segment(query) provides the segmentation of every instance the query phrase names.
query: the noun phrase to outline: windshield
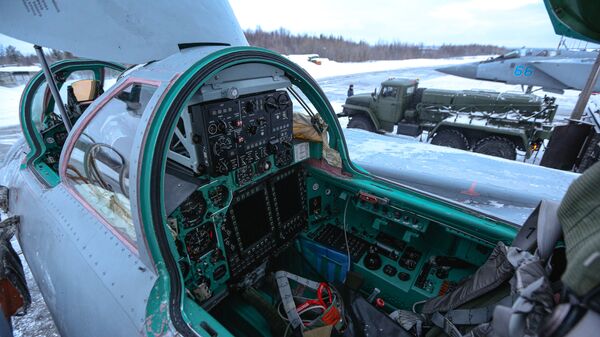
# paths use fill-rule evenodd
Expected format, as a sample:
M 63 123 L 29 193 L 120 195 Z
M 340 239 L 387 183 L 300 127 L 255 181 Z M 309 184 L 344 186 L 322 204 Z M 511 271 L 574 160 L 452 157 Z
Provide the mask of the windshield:
M 519 52 L 517 49 L 506 54 L 500 56 L 500 58 L 508 59 L 512 58 L 516 58 L 520 56 L 521 56 L 520 50 Z
M 387 86 L 383 86 L 381 90 L 381 97 L 386 98 L 393 98 L 397 97 L 398 92 L 398 88 L 397 87 Z

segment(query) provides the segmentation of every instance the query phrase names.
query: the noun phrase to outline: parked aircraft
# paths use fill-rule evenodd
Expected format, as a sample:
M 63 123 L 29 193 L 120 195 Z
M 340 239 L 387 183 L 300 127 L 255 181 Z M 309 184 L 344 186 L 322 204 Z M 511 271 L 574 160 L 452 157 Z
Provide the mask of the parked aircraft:
M 441 72 L 466 78 L 521 85 L 525 88 L 525 92 L 531 92 L 536 86 L 545 91 L 556 93 L 562 93 L 566 90 L 582 90 L 586 83 L 587 78 L 598 55 L 598 51 L 590 51 L 555 49 L 523 48 L 483 61 L 452 66 L 436 69 Z M 596 83 L 594 91 L 600 91 L 600 83 Z
M 31 2 L 8 3 L 0 14 L 0 30 L 27 41 L 92 57 L 96 52 L 105 61 L 71 60 L 47 66 L 41 47 L 37 49 L 45 73 L 36 75 L 25 89 L 19 110 L 26 143 L 8 154 L 8 191 L 0 206 L 15 216 L 2 224 L 3 231 L 16 228 L 18 240 L 62 336 L 408 336 L 428 330 L 458 336 L 470 330 L 504 335 L 502 324 L 508 317 L 506 334 L 525 336 L 544 328 L 544 335 L 575 329 L 588 336 L 598 318 L 585 300 L 597 284 L 597 273 L 585 274 L 579 265 L 565 265 L 565 258 L 594 263 L 597 231 L 589 231 L 599 207 L 562 206 L 590 216 L 564 218 L 566 251 L 556 244 L 560 230 L 554 205 L 543 203 L 523 228 L 439 197 L 376 177 L 350 161 L 345 139 L 333 109 L 317 83 L 302 68 L 275 52 L 248 46 L 227 2 L 104 2 L 56 1 L 32 13 Z M 574 201 L 597 192 L 598 166 L 573 184 L 578 186 L 564 199 Z M 556 285 L 562 283 L 570 304 L 580 297 L 583 306 L 565 309 L 545 326 L 541 317 L 553 311 Z M 111 75 L 124 69 L 117 61 L 142 64 L 122 73 L 110 87 Z M 110 25 L 91 25 L 88 20 L 101 14 Z M 186 19 L 196 22 L 198 30 L 185 26 Z M 42 28 L 30 36 L 23 31 L 31 27 Z M 551 264 L 554 274 L 546 275 L 546 264 Z M 152 29 L 144 30 L 143 22 L 152 22 Z M 87 15 L 88 25 L 77 21 Z

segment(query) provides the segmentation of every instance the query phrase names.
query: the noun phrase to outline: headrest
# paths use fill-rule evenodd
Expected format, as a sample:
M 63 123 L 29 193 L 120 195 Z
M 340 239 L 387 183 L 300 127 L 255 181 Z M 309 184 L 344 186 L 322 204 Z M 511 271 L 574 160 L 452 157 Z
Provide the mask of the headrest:
M 77 102 L 82 102 L 94 100 L 98 95 L 98 90 L 101 84 L 96 80 L 87 79 L 85 80 L 81 80 L 74 82 L 70 86 L 72 87 L 74 96 Z

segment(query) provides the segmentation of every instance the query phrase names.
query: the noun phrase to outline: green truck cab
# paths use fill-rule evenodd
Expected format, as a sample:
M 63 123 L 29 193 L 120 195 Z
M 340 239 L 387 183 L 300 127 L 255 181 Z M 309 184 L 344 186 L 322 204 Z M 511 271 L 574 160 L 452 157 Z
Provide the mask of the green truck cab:
M 373 132 L 393 132 L 395 126 L 398 134 L 416 137 L 425 131 L 432 144 L 462 149 L 509 159 L 516 159 L 516 150 L 524 151 L 527 158 L 540 147 L 544 139 L 548 139 L 552 130 L 552 121 L 556 112 L 555 98 L 541 97 L 530 94 L 510 93 L 476 90 L 448 90 L 425 88 L 418 88 L 418 80 L 406 79 L 390 79 L 382 82 L 380 89 L 370 94 L 358 94 L 347 98 L 339 117 L 350 117 L 348 128 L 358 128 Z

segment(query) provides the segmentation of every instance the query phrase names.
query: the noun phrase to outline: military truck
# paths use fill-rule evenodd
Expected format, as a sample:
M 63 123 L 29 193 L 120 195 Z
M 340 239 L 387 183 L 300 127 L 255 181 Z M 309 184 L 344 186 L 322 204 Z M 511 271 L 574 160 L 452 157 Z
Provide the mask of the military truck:
M 358 128 L 374 132 L 393 132 L 395 126 L 398 134 L 416 137 L 427 131 L 427 140 L 431 140 L 431 144 L 440 145 L 515 160 L 518 150 L 525 152 L 526 159 L 541 147 L 543 140 L 548 139 L 552 130 L 552 122 L 556 112 L 555 98 L 546 96 L 542 98 L 533 94 L 507 93 L 477 90 L 444 90 L 418 87 L 418 81 L 410 79 L 390 79 L 382 82 L 380 90 L 369 94 L 358 94 L 347 98 L 339 117 L 350 117 L 348 128 Z

